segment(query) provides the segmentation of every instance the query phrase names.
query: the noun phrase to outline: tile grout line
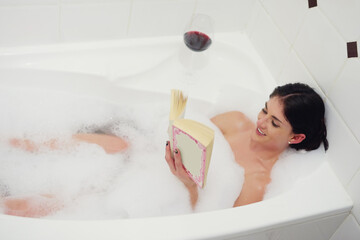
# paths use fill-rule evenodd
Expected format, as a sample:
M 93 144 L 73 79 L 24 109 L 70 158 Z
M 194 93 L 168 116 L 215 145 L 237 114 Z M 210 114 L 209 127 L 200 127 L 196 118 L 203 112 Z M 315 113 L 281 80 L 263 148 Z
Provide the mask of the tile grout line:
M 58 30 L 59 38 L 59 42 L 63 42 L 62 27 L 61 29 L 62 23 L 61 25 L 62 20 L 61 22 L 62 18 L 62 0 L 58 0 L 58 7 L 59 15 Z
M 318 8 L 320 13 L 321 11 L 321 13 L 327 20 L 336 31 L 341 37 L 344 41 L 346 43 L 347 41 L 345 36 L 343 36 L 343 35 L 336 25 L 333 22 L 319 5 Z M 352 40 L 355 41 L 357 41 L 357 39 Z
M 335 83 L 338 82 L 342 72 L 343 72 L 344 69 L 346 64 L 349 59 L 347 51 L 347 46 L 346 48 L 347 41 L 344 36 L 343 36 L 339 30 L 333 23 L 330 18 L 326 15 L 322 9 L 318 5 L 319 12 L 329 23 L 333 29 L 334 29 L 343 41 L 344 43 L 344 51 L 346 51 L 346 59 L 340 69 L 339 72 L 334 80 L 331 84 L 329 90 L 329 96 L 334 90 Z M 356 38 L 355 41 L 357 41 Z
M 351 133 L 359 145 L 360 145 L 360 140 L 358 139 L 353 131 L 347 123 L 343 117 L 336 108 L 332 101 L 329 97 L 334 90 L 335 92 L 335 84 L 339 81 L 340 77 L 343 72 L 346 65 L 350 58 L 346 57 L 344 62 L 339 71 L 336 77 L 332 83 L 331 83 L 328 94 L 326 94 L 328 100 L 332 105 L 340 117 L 342 121 Z M 344 42 L 344 52 L 345 50 L 347 51 L 346 44 L 347 42 L 345 38 L 340 32 L 337 28 L 323 11 L 319 6 L 319 12 L 329 23 L 335 30 L 340 37 Z M 351 179 L 356 175 L 354 173 L 354 175 Z M 359 58 L 355 59 L 358 60 L 358 59 Z M 358 168 L 357 172 L 359 170 Z M 347 57 L 347 52 L 346 54 Z
M 316 84 L 319 89 L 321 89 L 311 72 L 309 70 L 304 63 L 297 52 L 294 47 L 295 43 L 299 36 L 302 28 L 303 28 L 304 23 L 306 14 L 304 14 L 301 20 L 301 22 L 298 28 L 292 43 L 289 40 L 290 46 L 290 51 L 287 57 L 288 58 L 292 57 L 291 56 L 291 52 L 293 51 L 297 58 L 298 58 L 302 65 L 310 76 L 311 76 L 312 79 Z M 284 67 L 281 70 L 279 76 L 283 73 L 285 66 L 286 63 L 284 63 Z M 285 36 L 284 36 L 285 38 L 287 37 Z
M 195 2 L 193 11 L 192 16 L 193 16 L 197 13 L 198 7 L 198 1 L 200 0 L 196 0 Z
M 351 177 L 346 185 L 346 192 L 347 190 L 350 186 L 351 182 L 353 181 L 357 174 L 360 174 L 360 166 L 355 172 L 352 177 Z M 360 223 L 358 223 L 359 224 L 360 226 Z
M 280 34 L 281 36 L 285 41 L 285 42 L 289 44 L 289 48 L 287 50 L 287 54 L 284 60 L 286 60 L 290 55 L 291 54 L 292 44 L 287 38 L 280 28 L 279 27 L 271 15 L 266 8 L 262 2 L 263 1 L 258 1 L 260 5 L 260 6 L 264 11 L 267 16 L 271 19 L 271 21 Z M 278 71 L 277 76 L 273 76 L 275 81 L 276 82 L 277 82 L 279 77 L 280 77 L 282 72 L 284 71 L 284 67 L 286 63 L 287 62 L 283 61 L 282 65 L 279 72 Z
M 294 39 L 294 41 L 292 44 L 292 50 L 301 63 L 301 64 L 310 76 L 316 85 L 318 89 L 320 89 L 323 95 L 327 97 L 327 96 L 324 91 L 320 86 L 318 82 L 317 82 L 315 77 L 313 74 L 304 62 L 303 60 L 294 46 L 298 39 L 301 31 L 303 29 L 306 16 L 309 13 L 305 13 L 304 16 Z M 308 8 L 307 11 L 312 9 Z
M 132 15 L 133 11 L 133 5 L 135 0 L 131 0 L 129 12 L 128 22 L 126 32 L 126 37 L 129 37 L 130 28 Z
M 351 213 L 355 221 L 358 225 L 360 228 L 360 221 L 359 223 L 360 219 L 358 220 L 355 215 Z
M 250 18 L 245 25 L 244 30 L 244 31 L 248 37 L 251 42 L 251 36 L 253 32 L 254 31 L 249 32 L 249 24 L 250 26 L 253 22 L 255 26 L 256 24 L 259 16 L 259 12 L 257 8 L 257 4 L 260 4 L 259 1 L 260 0 L 256 0 L 252 9 L 252 11 L 249 18 Z M 258 6 L 262 7 L 260 5 Z M 255 14 L 257 16 L 254 16 Z M 253 20 L 255 21 L 250 21 Z M 253 18 L 254 17 L 254 20 Z

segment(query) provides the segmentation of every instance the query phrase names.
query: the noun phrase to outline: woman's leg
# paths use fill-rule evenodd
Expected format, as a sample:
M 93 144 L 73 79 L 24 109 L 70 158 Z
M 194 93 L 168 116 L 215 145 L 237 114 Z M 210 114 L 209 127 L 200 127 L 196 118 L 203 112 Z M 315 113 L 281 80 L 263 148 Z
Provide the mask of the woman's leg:
M 84 142 L 97 144 L 98 145 L 102 147 L 107 153 L 112 154 L 124 151 L 128 148 L 128 142 L 123 139 L 113 135 L 99 134 L 80 133 L 78 134 L 73 135 L 73 139 Z
M 46 194 L 42 195 L 29 197 L 6 197 L 1 200 L 1 204 L 3 208 L 4 213 L 10 215 L 26 217 L 43 217 L 54 213 L 64 207 L 62 202 L 57 199 L 52 195 L 47 195 Z
M 9 140 L 10 145 L 14 147 L 18 148 L 31 152 L 36 152 L 38 151 L 40 147 L 45 147 L 53 150 L 58 149 L 59 149 L 60 146 L 57 140 L 56 139 L 52 139 L 42 143 L 37 143 L 29 139 L 25 139 L 13 138 Z
M 128 148 L 128 143 L 123 139 L 113 135 L 100 134 L 92 133 L 80 133 L 78 134 L 74 134 L 72 137 L 75 142 L 84 142 L 96 144 L 102 147 L 108 154 L 112 154 L 124 151 Z M 29 139 L 22 139 L 14 138 L 9 140 L 10 145 L 14 147 L 22 149 L 31 152 L 37 152 L 41 146 L 49 149 L 54 150 L 66 147 L 64 144 L 55 139 L 51 139 L 45 142 L 41 143 L 37 143 Z

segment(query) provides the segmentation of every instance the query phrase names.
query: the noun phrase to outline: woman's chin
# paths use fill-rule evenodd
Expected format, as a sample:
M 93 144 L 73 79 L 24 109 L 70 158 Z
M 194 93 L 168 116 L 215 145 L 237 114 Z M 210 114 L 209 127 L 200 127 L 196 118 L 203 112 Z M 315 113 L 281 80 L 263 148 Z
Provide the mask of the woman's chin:
M 260 136 L 256 133 L 253 133 L 251 136 L 251 141 L 254 142 L 258 143 L 262 143 L 266 142 L 266 138 L 267 140 L 266 136 Z

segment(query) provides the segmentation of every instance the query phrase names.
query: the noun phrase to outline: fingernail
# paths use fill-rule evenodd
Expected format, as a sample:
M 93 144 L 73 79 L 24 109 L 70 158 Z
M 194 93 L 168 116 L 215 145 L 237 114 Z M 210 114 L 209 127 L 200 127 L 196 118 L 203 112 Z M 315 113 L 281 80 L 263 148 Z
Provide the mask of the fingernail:
M 167 141 L 166 144 L 167 147 L 169 145 L 169 141 Z
M 176 148 L 175 150 L 175 154 L 178 154 L 178 150 Z

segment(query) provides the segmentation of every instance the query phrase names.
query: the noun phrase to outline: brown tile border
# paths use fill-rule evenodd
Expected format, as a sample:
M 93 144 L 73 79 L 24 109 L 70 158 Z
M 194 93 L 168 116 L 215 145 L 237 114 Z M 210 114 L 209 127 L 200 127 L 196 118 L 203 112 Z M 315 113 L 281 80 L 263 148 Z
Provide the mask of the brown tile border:
M 308 0 L 309 9 L 310 8 L 312 8 L 317 6 L 317 0 Z
M 354 42 L 347 42 L 347 50 L 348 58 L 358 57 L 357 43 L 356 41 Z

